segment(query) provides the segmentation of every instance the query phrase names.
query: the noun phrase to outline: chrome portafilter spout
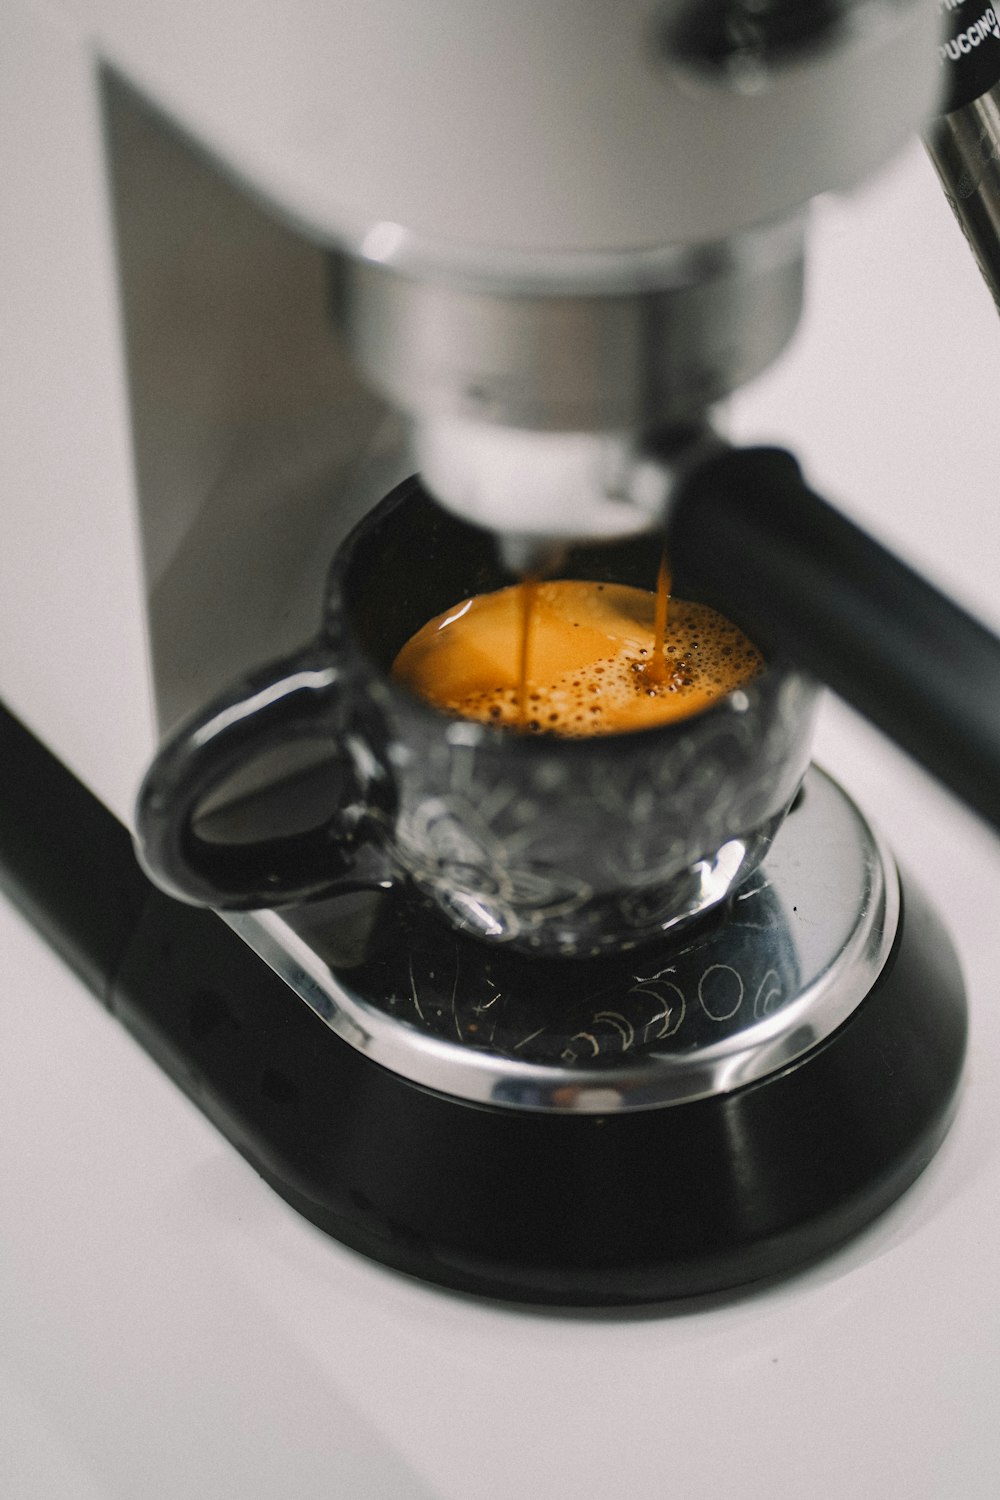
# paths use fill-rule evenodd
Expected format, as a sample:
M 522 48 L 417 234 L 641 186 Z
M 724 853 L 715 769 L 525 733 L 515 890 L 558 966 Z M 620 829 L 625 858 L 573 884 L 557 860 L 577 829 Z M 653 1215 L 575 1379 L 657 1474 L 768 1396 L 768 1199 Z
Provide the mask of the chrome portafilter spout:
M 560 530 L 510 530 L 495 533 L 497 550 L 505 566 L 516 576 L 543 578 L 559 570 L 570 548 L 647 534 L 660 537 L 683 481 L 706 460 L 725 451 L 726 445 L 706 420 L 674 423 L 639 443 L 628 445 L 627 483 L 606 498 L 603 514 L 607 530 L 572 529 L 573 508 L 564 510 L 564 524 Z
M 369 381 L 409 416 L 415 464 L 428 491 L 448 512 L 495 535 L 506 567 L 516 575 L 547 571 L 560 548 L 582 541 L 606 542 L 662 528 L 677 458 L 697 445 L 708 409 L 769 366 L 791 340 L 802 310 L 806 215 L 798 205 L 774 220 L 740 228 L 710 241 L 590 256 L 513 256 L 478 267 L 474 276 L 422 265 L 407 275 L 389 265 L 354 259 L 343 266 L 338 307 L 355 359 Z M 649 431 L 668 434 L 653 454 L 643 440 Z

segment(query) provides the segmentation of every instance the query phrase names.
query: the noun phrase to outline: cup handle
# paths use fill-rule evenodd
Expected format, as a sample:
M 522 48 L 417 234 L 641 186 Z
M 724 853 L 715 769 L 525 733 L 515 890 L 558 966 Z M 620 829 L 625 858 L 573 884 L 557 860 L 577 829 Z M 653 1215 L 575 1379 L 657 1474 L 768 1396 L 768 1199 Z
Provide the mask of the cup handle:
M 136 812 L 136 849 L 141 864 L 156 884 L 173 896 L 193 904 L 236 910 L 281 906 L 341 891 L 387 884 L 388 869 L 361 879 L 354 867 L 360 850 L 371 843 L 374 807 L 391 810 L 392 782 L 373 753 L 364 784 L 347 746 L 344 673 L 328 648 L 314 644 L 237 682 L 163 744 L 141 785 Z M 264 753 L 295 739 L 329 739 L 333 755 L 328 774 L 341 777 L 334 810 L 318 825 L 303 831 L 246 842 L 218 842 L 198 834 L 196 816 L 206 797 L 240 769 Z

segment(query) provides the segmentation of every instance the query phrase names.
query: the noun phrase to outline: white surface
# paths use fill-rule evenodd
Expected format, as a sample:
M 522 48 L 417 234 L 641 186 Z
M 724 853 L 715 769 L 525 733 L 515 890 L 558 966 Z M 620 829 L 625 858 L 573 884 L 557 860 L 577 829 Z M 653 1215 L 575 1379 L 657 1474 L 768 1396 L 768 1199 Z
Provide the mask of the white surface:
M 945 1145 L 913 1191 L 846 1250 L 780 1288 L 721 1307 L 650 1316 L 553 1315 L 486 1305 L 425 1287 L 365 1262 L 295 1219 L 7 907 L 0 914 L 0 1491 L 19 1500 L 362 1499 L 501 1500 L 676 1496 L 840 1500 L 845 1496 L 986 1500 L 1000 1492 L 1000 1284 L 996 1272 L 1000 1216 L 1000 939 L 1000 844 L 875 735 L 833 704 L 820 727 L 819 757 L 856 794 L 943 912 L 960 952 L 970 992 L 973 1039 L 960 1112 Z M 735 411 L 737 428 L 793 441 L 814 478 L 999 624 L 1000 328 L 929 170 L 916 150 L 866 199 L 825 215 L 809 323 L 790 358 Z

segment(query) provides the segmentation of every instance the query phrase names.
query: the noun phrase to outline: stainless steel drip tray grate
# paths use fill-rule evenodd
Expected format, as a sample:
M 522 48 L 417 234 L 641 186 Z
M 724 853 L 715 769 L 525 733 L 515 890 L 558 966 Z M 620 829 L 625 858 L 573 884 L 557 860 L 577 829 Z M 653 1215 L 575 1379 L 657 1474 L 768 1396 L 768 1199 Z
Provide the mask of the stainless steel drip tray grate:
M 784 1067 L 833 1032 L 871 989 L 891 949 L 898 921 L 899 897 L 896 867 L 851 801 L 827 775 L 813 768 L 766 861 L 722 908 L 658 942 L 622 954 L 586 960 L 532 958 L 503 946 L 491 947 L 450 927 L 418 896 L 404 888 L 356 893 L 282 912 L 228 914 L 228 922 L 337 1034 L 373 1060 L 420 1084 L 466 1100 L 532 1109 L 606 1112 L 678 1103 L 729 1091 Z

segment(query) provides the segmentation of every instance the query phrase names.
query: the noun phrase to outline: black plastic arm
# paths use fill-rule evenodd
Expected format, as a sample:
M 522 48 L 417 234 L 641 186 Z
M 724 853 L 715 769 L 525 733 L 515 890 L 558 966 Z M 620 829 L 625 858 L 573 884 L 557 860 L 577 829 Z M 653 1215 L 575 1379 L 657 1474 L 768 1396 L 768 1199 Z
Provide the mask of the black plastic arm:
M 682 485 L 667 533 L 667 548 L 674 573 L 745 629 L 765 650 L 778 650 L 797 661 L 873 722 L 992 825 L 1000 830 L 1000 640 L 808 488 L 795 458 L 779 449 L 730 450 L 706 462 Z

